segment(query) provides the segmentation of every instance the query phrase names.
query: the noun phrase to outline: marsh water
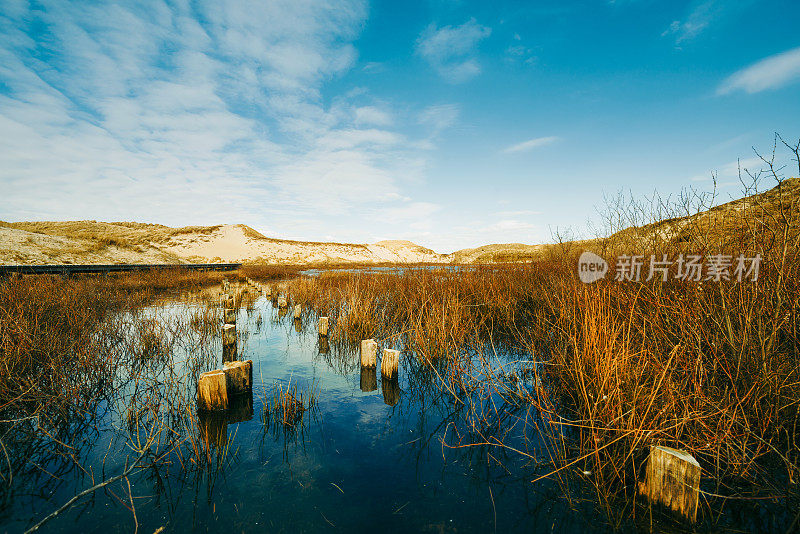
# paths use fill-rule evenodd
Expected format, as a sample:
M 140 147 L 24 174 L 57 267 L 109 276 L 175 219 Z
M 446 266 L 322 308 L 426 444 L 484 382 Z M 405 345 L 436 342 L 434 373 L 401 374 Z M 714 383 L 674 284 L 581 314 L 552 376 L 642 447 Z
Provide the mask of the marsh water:
M 316 316 L 306 310 L 299 322 L 262 295 L 238 310 L 236 359 L 253 361 L 253 393 L 240 398 L 223 414 L 198 416 L 194 407 L 198 373 L 222 367 L 224 350 L 220 333 L 219 292 L 215 287 L 211 298 L 185 294 L 142 309 L 117 314 L 107 320 L 113 335 L 105 335 L 109 360 L 115 361 L 114 375 L 102 378 L 96 402 L 56 424 L 42 425 L 37 418 L 16 414 L 17 422 L 0 421 L 1 460 L 0 527 L 1 532 L 23 532 L 85 489 L 120 474 L 140 455 L 136 450 L 150 433 L 159 438 L 145 448 L 151 451 L 129 475 L 87 495 L 43 525 L 39 532 L 174 532 L 369 532 L 597 532 L 613 530 L 597 503 L 597 495 L 582 485 L 580 474 L 536 480 L 548 458 L 547 443 L 537 443 L 530 426 L 541 424 L 527 406 L 498 409 L 502 420 L 484 421 L 482 429 L 502 431 L 503 443 L 517 450 L 483 445 L 469 433 L 468 414 L 441 385 L 439 376 L 406 351 L 401 355 L 399 381 L 383 381 L 379 372 L 361 370 L 357 348 L 317 337 Z M 275 388 L 292 384 L 317 400 L 296 425 L 282 425 L 270 414 Z M 752 508 L 730 507 L 720 522 L 737 529 L 772 531 L 791 522 L 791 515 L 770 513 L 761 505 L 756 515 Z M 497 352 L 498 365 L 515 361 L 516 355 Z M 158 421 L 163 423 L 160 433 L 151 433 Z M 517 387 L 531 387 L 518 378 Z M 623 523 L 615 528 L 637 528 Z
M 326 530 L 409 532 L 523 532 L 534 531 L 579 532 L 602 527 L 592 507 L 566 503 L 557 484 L 543 480 L 532 486 L 528 458 L 493 447 L 457 447 L 452 437 L 461 423 L 458 406 L 436 384 L 436 377 L 412 372 L 411 355 L 402 355 L 398 382 L 381 381 L 380 372 L 361 372 L 357 348 L 330 345 L 316 335 L 313 315 L 294 322 L 291 314 L 281 314 L 267 298 L 259 297 L 249 308 L 238 311 L 238 360 L 253 360 L 253 394 L 235 414 L 198 419 L 197 437 L 210 444 L 209 461 L 202 465 L 187 446 L 153 464 L 88 495 L 43 526 L 42 532 L 153 532 L 164 526 L 167 532 L 313 532 Z M 129 367 L 117 370 L 115 399 L 106 399 L 68 426 L 67 436 L 15 438 L 12 456 L 26 456 L 7 489 L 0 513 L 0 531 L 22 532 L 84 489 L 122 472 L 137 455 L 130 447 L 144 431 L 132 430 L 129 405 L 154 394 L 152 382 L 131 382 Z M 222 350 L 218 322 L 206 341 L 174 341 L 153 359 L 168 358 L 169 366 L 151 372 L 192 404 L 198 372 L 222 367 Z M 264 416 L 274 385 L 291 383 L 315 392 L 318 401 L 297 426 L 285 427 Z M 176 326 L 204 305 L 188 301 L 173 301 L 138 311 L 129 326 L 155 321 Z M 65 443 L 57 455 L 46 443 L 51 438 Z M 141 337 L 134 326 L 127 327 L 127 337 Z

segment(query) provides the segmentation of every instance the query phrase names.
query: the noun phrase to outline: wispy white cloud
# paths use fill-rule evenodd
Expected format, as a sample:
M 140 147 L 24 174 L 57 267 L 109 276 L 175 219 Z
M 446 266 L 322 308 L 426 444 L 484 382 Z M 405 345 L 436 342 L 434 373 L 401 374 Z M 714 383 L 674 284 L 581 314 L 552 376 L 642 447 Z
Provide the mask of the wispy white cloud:
M 5 141 L 0 146 L 0 214 L 7 219 L 59 218 L 136 219 L 173 224 L 243 222 L 281 231 L 322 227 L 318 218 L 348 212 L 352 221 L 372 215 L 375 201 L 404 210 L 412 201 L 403 190 L 408 180 L 418 179 L 424 164 L 407 148 L 414 143 L 398 132 L 390 103 L 375 104 L 363 90 L 352 90 L 327 102 L 322 97 L 323 85 L 355 66 L 357 54 L 353 44 L 366 19 L 367 7 L 363 0 L 278 0 L 252 6 L 232 1 L 187 3 L 123 2 L 112 6 L 45 0 L 35 10 L 21 3 L 0 13 L 0 133 Z M 311 232 L 299 237 L 315 238 Z
M 437 135 L 446 129 L 454 125 L 457 121 L 460 114 L 460 107 L 456 104 L 441 104 L 427 107 L 419 114 L 418 119 L 419 123 L 430 128 L 433 136 Z
M 503 153 L 513 153 L 526 152 L 536 148 L 552 144 L 560 140 L 560 138 L 556 136 L 549 136 L 547 137 L 541 137 L 528 140 L 508 147 L 502 150 Z
M 491 29 L 478 24 L 474 18 L 458 26 L 445 26 L 439 29 L 432 23 L 419 37 L 416 44 L 416 52 L 424 59 L 446 80 L 452 83 L 461 83 L 473 78 L 481 72 L 481 67 L 475 56 L 476 49 L 479 42 L 491 34 Z
M 515 33 L 513 36 L 513 43 L 506 49 L 505 56 L 507 61 L 514 62 L 521 62 L 527 65 L 532 65 L 536 63 L 537 59 L 532 49 L 526 46 L 521 43 L 522 39 L 520 35 Z
M 717 90 L 719 96 L 740 90 L 750 94 L 782 87 L 794 82 L 800 81 L 800 47 L 798 47 L 763 59 L 734 73 L 721 83 Z
M 763 161 L 757 157 L 750 158 L 729 162 L 720 166 L 715 170 L 709 170 L 704 173 L 695 175 L 690 178 L 691 181 L 699 182 L 710 181 L 716 176 L 718 184 L 727 185 L 739 183 L 739 170 L 740 168 L 744 179 L 747 181 L 747 176 L 746 171 L 756 172 L 763 166 Z
M 723 0 L 696 0 L 690 4 L 685 17 L 681 20 L 674 20 L 666 30 L 662 33 L 662 37 L 674 37 L 676 45 L 680 45 L 697 37 L 720 20 L 740 12 L 751 4 L 753 0 L 738 0 L 734 2 L 727 2 Z
M 355 109 L 355 118 L 357 123 L 360 124 L 382 126 L 388 126 L 392 124 L 393 120 L 390 112 L 386 110 L 380 109 L 374 106 L 364 106 Z

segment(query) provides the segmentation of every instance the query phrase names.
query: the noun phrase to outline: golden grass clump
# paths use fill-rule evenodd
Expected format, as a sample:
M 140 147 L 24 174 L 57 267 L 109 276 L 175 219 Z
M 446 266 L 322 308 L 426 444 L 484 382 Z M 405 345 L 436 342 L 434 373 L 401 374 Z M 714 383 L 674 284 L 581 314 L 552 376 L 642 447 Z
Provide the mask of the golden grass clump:
M 270 403 L 265 397 L 264 410 L 265 421 L 271 420 L 276 425 L 281 425 L 285 428 L 293 428 L 302 421 L 305 412 L 314 408 L 317 404 L 318 394 L 313 384 L 305 389 L 299 389 L 297 383 L 292 384 L 291 379 L 285 386 L 277 382 L 272 388 L 272 398 Z

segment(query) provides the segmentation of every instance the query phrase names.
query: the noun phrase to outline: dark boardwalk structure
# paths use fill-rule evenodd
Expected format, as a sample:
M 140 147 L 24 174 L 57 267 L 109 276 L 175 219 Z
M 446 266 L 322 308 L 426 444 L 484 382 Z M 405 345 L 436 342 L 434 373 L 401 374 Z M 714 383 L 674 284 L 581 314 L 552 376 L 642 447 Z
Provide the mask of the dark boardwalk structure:
M 6 276 L 17 273 L 22 274 L 51 274 L 68 276 L 75 274 L 105 274 L 115 272 L 121 272 L 144 271 L 156 269 L 178 269 L 208 271 L 231 271 L 239 268 L 243 264 L 237 263 L 215 263 L 211 264 L 113 264 L 65 265 L 0 265 L 0 276 Z

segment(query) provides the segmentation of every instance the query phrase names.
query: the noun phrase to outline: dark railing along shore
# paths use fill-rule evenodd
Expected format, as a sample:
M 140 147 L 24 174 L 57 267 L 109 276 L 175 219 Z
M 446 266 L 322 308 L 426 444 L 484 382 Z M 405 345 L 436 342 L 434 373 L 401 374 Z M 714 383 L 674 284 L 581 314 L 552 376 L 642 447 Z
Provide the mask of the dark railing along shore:
M 14 273 L 25 274 L 56 274 L 61 275 L 84 274 L 104 274 L 114 272 L 144 271 L 155 269 L 180 269 L 206 271 L 230 271 L 240 268 L 242 263 L 215 263 L 211 264 L 123 264 L 69 265 L 0 265 L 0 276 L 7 276 Z

